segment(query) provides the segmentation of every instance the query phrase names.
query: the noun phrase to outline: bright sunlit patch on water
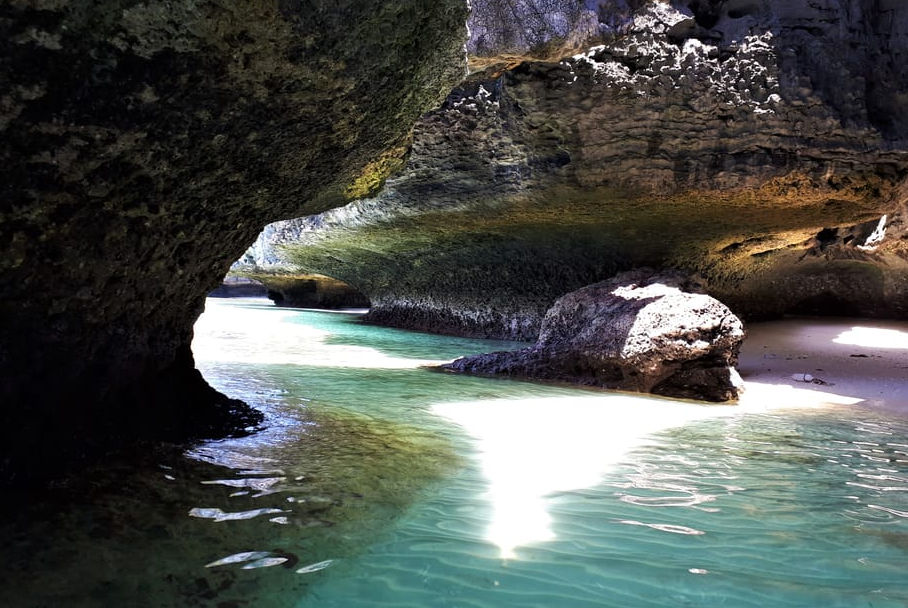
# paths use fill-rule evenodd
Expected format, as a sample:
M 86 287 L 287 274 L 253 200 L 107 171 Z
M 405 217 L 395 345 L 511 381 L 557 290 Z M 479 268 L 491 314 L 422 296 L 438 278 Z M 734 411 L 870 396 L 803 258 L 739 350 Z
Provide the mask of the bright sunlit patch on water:
M 295 571 L 299 574 L 308 574 L 320 571 L 332 565 L 336 561 L 331 559 L 307 565 Z
M 253 551 L 249 552 L 242 552 L 230 555 L 209 563 L 205 565 L 205 568 L 211 568 L 225 565 L 229 565 L 247 562 L 251 562 L 271 557 L 271 553 L 259 551 Z
M 649 523 L 632 520 L 620 520 L 619 523 L 629 525 L 633 525 L 647 527 L 661 531 L 677 534 L 696 536 L 705 534 L 700 530 L 685 526 L 665 524 L 661 524 Z
M 193 508 L 188 512 L 189 516 L 205 519 L 211 519 L 216 522 L 227 521 L 248 520 L 263 515 L 278 513 L 285 513 L 289 511 L 273 508 L 263 508 L 237 512 L 225 512 L 219 508 Z
M 592 487 L 600 482 L 605 472 L 630 450 L 651 443 L 653 434 L 698 420 L 758 412 L 787 407 L 802 407 L 806 404 L 842 403 L 841 398 L 832 394 L 828 400 L 815 392 L 781 387 L 752 386 L 756 395 L 738 405 L 707 405 L 614 393 L 571 397 L 508 399 L 436 404 L 433 411 L 459 424 L 477 439 L 482 469 L 489 483 L 487 497 L 493 507 L 485 538 L 498 547 L 503 558 L 515 558 L 518 547 L 556 539 L 547 504 L 552 493 Z M 808 402 L 801 393 L 811 396 Z
M 244 307 L 210 298 L 207 302 L 205 312 L 194 325 L 195 335 L 192 346 L 195 358 L 200 361 L 227 363 L 245 363 L 258 365 L 283 364 L 339 368 L 385 369 L 408 369 L 441 363 L 445 361 L 391 356 L 372 348 L 347 344 L 332 344 L 327 341 L 333 333 L 315 327 L 286 322 L 300 314 L 299 311 L 261 307 Z
M 833 342 L 840 344 L 866 347 L 871 348 L 904 349 L 908 350 L 908 332 L 891 329 L 857 326 L 841 333 Z
M 515 558 L 520 547 L 556 539 L 549 502 L 553 493 L 595 487 L 605 474 L 631 450 L 652 443 L 652 435 L 699 420 L 786 408 L 823 407 L 831 404 L 850 405 L 861 400 L 832 393 L 833 387 L 798 387 L 750 382 L 738 405 L 706 405 L 618 393 L 465 401 L 435 404 L 432 411 L 460 425 L 476 439 L 482 470 L 489 484 L 485 496 L 492 507 L 484 538 L 496 546 L 503 557 Z M 339 343 L 331 332 L 313 325 L 288 322 L 299 312 L 259 306 L 240 306 L 209 300 L 206 312 L 196 325 L 195 354 L 198 360 L 262 364 L 269 363 L 332 367 L 402 369 L 439 362 L 398 356 L 364 346 Z M 247 485 L 233 484 L 248 492 L 269 493 L 268 480 L 259 479 Z M 198 515 L 219 521 L 252 514 L 206 512 Z M 711 496 L 687 493 L 682 499 L 693 505 L 710 502 Z M 663 522 L 646 522 L 639 524 L 668 532 L 675 529 Z
M 493 507 L 485 538 L 497 546 L 503 558 L 515 558 L 518 547 L 556 539 L 547 505 L 550 495 L 559 492 L 592 487 L 599 483 L 606 471 L 632 449 L 651 443 L 653 434 L 699 420 L 765 412 L 778 409 L 822 407 L 833 405 L 853 405 L 861 400 L 827 392 L 750 382 L 737 405 L 711 405 L 615 393 L 569 397 L 518 399 L 436 404 L 433 411 L 459 424 L 478 440 L 482 469 L 489 482 L 487 497 Z M 677 533 L 696 534 L 694 529 L 670 530 L 662 524 L 639 524 Z M 709 496 L 692 496 L 693 503 L 708 502 Z

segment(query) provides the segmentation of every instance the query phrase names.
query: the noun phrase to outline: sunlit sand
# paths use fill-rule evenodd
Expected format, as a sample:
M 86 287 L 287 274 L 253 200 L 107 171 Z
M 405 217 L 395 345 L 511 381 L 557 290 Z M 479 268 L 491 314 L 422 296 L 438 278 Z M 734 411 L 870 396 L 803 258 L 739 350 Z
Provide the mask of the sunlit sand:
M 908 332 L 897 329 L 878 327 L 855 326 L 850 329 L 841 333 L 833 342 L 846 345 L 852 345 L 870 348 L 899 349 L 908 350 Z
M 788 319 L 754 324 L 748 327 L 748 336 L 741 354 L 739 370 L 748 385 L 773 386 L 781 393 L 790 389 L 798 389 L 805 399 L 834 402 L 832 396 L 844 401 L 850 399 L 864 407 L 880 408 L 908 414 L 908 322 L 893 322 L 846 319 Z M 800 379 L 810 376 L 810 381 L 805 382 Z

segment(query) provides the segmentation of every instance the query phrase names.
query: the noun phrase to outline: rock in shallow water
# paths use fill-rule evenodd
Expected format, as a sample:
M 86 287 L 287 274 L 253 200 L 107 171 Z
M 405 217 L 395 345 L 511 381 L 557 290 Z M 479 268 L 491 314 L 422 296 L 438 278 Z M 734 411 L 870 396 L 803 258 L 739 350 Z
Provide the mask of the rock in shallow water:
M 538 341 L 531 347 L 517 351 L 492 353 L 462 358 L 441 367 L 452 371 L 544 379 L 652 393 L 667 396 L 719 401 L 735 399 L 743 388 L 740 377 L 734 368 L 745 333 L 741 322 L 724 304 L 705 294 L 690 293 L 697 288 L 679 274 L 639 270 L 620 274 L 611 279 L 582 288 L 560 298 L 546 314 Z

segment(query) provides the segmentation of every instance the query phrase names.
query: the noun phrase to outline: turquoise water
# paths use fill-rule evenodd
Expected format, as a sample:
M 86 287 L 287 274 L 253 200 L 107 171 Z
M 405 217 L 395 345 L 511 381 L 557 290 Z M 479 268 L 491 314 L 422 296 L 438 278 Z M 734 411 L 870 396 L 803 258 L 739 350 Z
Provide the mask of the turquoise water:
M 368 327 L 349 314 L 291 311 L 251 301 L 211 301 L 198 326 L 194 349 L 200 369 L 215 387 L 263 408 L 270 427 L 250 437 L 205 443 L 185 452 L 174 445 L 91 470 L 46 495 L 8 504 L 1 527 L 0 582 L 8 606 L 124 606 L 301 607 L 316 606 L 585 607 L 728 606 L 907 607 L 908 599 L 908 421 L 853 407 L 782 408 L 713 406 L 437 373 L 420 366 L 464 354 L 517 346 Z

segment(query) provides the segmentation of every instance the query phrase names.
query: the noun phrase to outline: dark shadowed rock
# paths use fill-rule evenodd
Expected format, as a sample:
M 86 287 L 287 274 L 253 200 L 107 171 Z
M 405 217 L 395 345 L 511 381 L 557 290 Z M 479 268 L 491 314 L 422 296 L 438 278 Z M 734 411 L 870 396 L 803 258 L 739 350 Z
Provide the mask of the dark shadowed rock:
M 359 0 L 350 3 L 321 0 L 145 0 L 0 0 L 0 333 L 0 484 L 58 470 L 74 459 L 143 437 L 177 439 L 232 429 L 236 421 L 225 408 L 212 408 L 215 398 L 194 369 L 190 346 L 193 325 L 210 293 L 267 222 L 323 211 L 373 192 L 406 153 L 412 124 L 464 75 L 467 4 L 462 0 Z
M 327 309 L 368 308 L 370 304 L 368 298 L 351 286 L 338 280 L 320 275 L 264 275 L 260 279 L 267 289 L 267 295 L 276 305 L 290 307 Z
M 243 297 L 265 297 L 267 294 L 267 288 L 261 283 L 253 279 L 242 277 L 233 277 L 229 276 L 224 279 L 221 285 L 209 293 L 208 297 L 230 298 Z
M 539 339 L 534 346 L 518 351 L 492 353 L 459 359 L 442 367 L 453 371 L 545 379 L 711 401 L 724 401 L 737 398 L 743 383 L 734 368 L 745 333 L 741 321 L 724 305 L 706 294 L 690 293 L 691 286 L 681 275 L 641 271 L 623 273 L 609 280 L 585 287 L 561 297 L 545 316 Z

